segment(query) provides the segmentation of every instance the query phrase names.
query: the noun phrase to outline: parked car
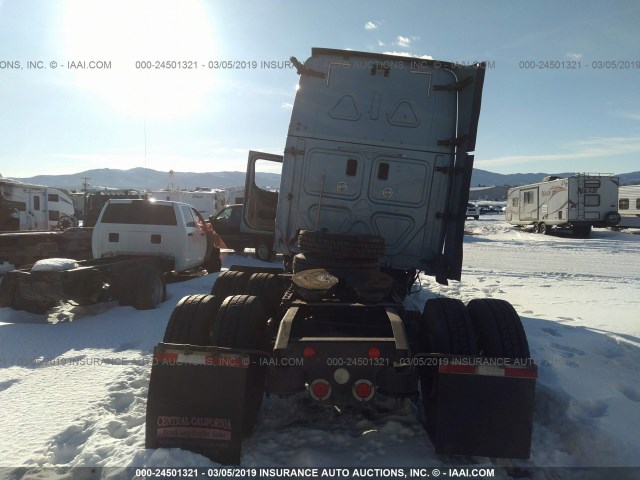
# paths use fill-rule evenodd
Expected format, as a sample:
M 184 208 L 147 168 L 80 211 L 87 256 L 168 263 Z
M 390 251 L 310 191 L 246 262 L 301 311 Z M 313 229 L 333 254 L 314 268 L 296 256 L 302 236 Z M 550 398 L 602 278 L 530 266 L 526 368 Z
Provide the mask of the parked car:
M 497 208 L 490 205 L 483 205 L 479 207 L 480 214 L 484 215 L 487 214 L 495 214 L 499 213 L 499 212 Z
M 274 240 L 273 236 L 256 235 L 242 232 L 241 225 L 243 204 L 235 204 L 233 205 L 228 205 L 213 215 L 209 217 L 209 221 L 216 232 L 222 239 L 227 248 L 232 249 L 238 253 L 242 252 L 247 248 L 254 248 L 256 258 L 265 261 L 270 261 L 274 258 L 275 254 L 273 247 Z
M 472 217 L 476 220 L 480 219 L 479 218 L 480 212 L 479 208 L 475 205 L 471 203 L 468 203 L 466 213 L 466 218 Z

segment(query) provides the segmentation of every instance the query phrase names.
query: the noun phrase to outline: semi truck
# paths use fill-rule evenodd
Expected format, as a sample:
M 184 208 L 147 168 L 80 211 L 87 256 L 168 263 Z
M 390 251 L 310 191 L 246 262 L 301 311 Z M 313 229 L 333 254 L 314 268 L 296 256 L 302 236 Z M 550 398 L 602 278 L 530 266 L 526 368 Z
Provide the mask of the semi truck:
M 617 207 L 619 179 L 611 175 L 579 173 L 567 178 L 560 178 L 556 176 L 545 177 L 541 182 L 509 189 L 505 217 L 508 223 L 518 226 L 532 226 L 535 233 L 547 234 L 554 230 L 569 230 L 577 237 L 588 237 L 593 227 L 615 227 L 621 220 Z
M 274 233 L 274 248 L 284 261 L 272 268 L 234 267 L 219 274 L 210 293 L 182 297 L 171 314 L 162 341 L 155 347 L 147 400 L 146 448 L 181 448 L 195 451 L 223 464 L 240 464 L 242 441 L 257 423 L 264 394 L 284 397 L 308 395 L 314 403 L 327 406 L 363 406 L 385 397 L 414 400 L 423 410 L 426 429 L 437 453 L 497 457 L 528 458 L 530 454 L 534 397 L 537 372 L 519 316 L 506 300 L 476 298 L 465 304 L 460 299 L 439 297 L 428 300 L 421 311 L 406 307 L 404 301 L 421 273 L 433 277 L 441 284 L 461 280 L 464 228 L 485 70 L 483 64 L 464 66 L 445 62 L 353 51 L 314 48 L 305 63 L 291 57 L 300 77 L 283 155 L 249 151 L 242 229 L 253 234 Z M 256 166 L 267 161 L 282 167 L 280 190 L 260 189 L 255 180 Z

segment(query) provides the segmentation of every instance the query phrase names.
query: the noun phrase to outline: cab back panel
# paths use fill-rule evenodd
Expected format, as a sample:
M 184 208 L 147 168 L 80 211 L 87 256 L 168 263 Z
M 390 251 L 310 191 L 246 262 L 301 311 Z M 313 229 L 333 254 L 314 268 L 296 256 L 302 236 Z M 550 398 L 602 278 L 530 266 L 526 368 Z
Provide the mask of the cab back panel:
M 451 196 L 457 159 L 454 139 L 466 134 L 467 147 L 474 145 L 482 77 L 475 68 L 453 70 L 436 66 L 437 62 L 354 52 L 314 49 L 313 54 L 304 65 L 292 115 L 284 158 L 281 191 L 289 195 L 281 195 L 276 221 L 276 246 L 283 253 L 295 252 L 295 240 L 299 229 L 322 230 L 338 233 L 357 233 L 379 235 L 386 239 L 386 250 L 382 263 L 394 268 L 419 268 L 429 272 L 436 258 L 443 253 L 448 222 L 459 222 L 460 205 L 466 206 L 466 198 L 452 203 Z M 470 76 L 474 79 L 468 92 L 476 100 L 463 102 L 459 92 L 449 87 Z M 451 234 L 450 246 L 454 251 L 463 240 Z M 464 104 L 469 110 L 462 119 L 458 108 Z M 460 123 L 463 119 L 467 124 L 465 133 Z M 464 181 L 461 171 L 457 182 Z M 461 263 L 461 256 L 452 262 Z M 458 185 L 456 191 L 465 190 Z
M 301 169 L 300 182 L 293 186 L 293 198 L 289 220 L 298 228 L 313 230 L 325 229 L 334 232 L 372 234 L 385 237 L 386 243 L 386 255 L 383 262 L 398 268 L 413 268 L 420 264 L 420 258 L 434 257 L 437 253 L 438 240 L 443 235 L 442 222 L 435 220 L 436 213 L 446 207 L 446 184 L 443 173 L 436 173 L 434 177 L 435 166 L 444 167 L 450 164 L 450 156 L 406 150 L 388 150 L 360 147 L 351 151 L 337 151 L 330 149 L 336 142 L 315 140 L 306 141 L 304 158 L 297 162 Z M 434 220 L 427 226 L 428 217 Z

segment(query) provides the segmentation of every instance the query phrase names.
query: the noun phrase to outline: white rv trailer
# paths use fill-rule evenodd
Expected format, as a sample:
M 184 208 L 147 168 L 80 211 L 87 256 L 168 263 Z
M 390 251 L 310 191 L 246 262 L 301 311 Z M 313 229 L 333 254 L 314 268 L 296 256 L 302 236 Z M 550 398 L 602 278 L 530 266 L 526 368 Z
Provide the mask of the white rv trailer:
M 215 189 L 190 191 L 168 189 L 164 190 L 154 191 L 147 192 L 148 198 L 185 203 L 189 204 L 196 208 L 203 217 L 207 218 L 220 210 L 226 204 L 224 191 Z
M 617 227 L 618 228 L 640 228 L 640 185 L 619 186 L 618 207 L 618 211 L 621 216 L 621 220 Z
M 40 185 L 28 184 L 0 177 L 0 230 L 4 231 L 21 230 L 45 230 L 62 229 L 73 226 L 77 226 L 78 222 L 74 214 L 74 208 L 71 198 L 68 193 L 60 189 Z
M 505 214 L 507 222 L 513 225 L 523 226 L 532 225 L 535 232 L 545 234 L 552 229 L 571 229 L 576 236 L 588 236 L 592 227 L 612 227 L 618 224 L 621 218 L 618 212 L 618 178 L 610 175 L 594 174 L 577 174 L 567 178 L 545 177 L 542 182 L 509 189 Z

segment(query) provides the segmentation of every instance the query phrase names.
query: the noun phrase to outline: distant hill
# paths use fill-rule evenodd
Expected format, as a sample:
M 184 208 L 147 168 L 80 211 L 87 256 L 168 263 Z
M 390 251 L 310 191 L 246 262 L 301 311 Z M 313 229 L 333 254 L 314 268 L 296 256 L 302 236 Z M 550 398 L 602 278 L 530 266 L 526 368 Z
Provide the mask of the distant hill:
M 573 172 L 556 173 L 529 173 L 507 174 L 500 174 L 478 169 L 474 169 L 472 174 L 471 185 L 472 187 L 479 186 L 488 186 L 492 185 L 501 186 L 513 186 L 530 184 L 540 182 L 545 176 L 552 175 L 556 175 L 562 177 L 573 175 Z
M 244 186 L 245 180 L 245 172 L 211 172 L 207 173 L 187 172 L 175 172 L 171 179 L 168 173 L 146 168 L 136 168 L 125 170 L 104 168 L 91 170 L 69 175 L 40 175 L 28 178 L 21 178 L 15 179 L 24 182 L 58 187 L 73 190 L 81 190 L 83 185 L 83 177 L 89 177 L 88 184 L 94 186 L 155 190 L 169 187 L 180 189 L 192 189 L 198 187 L 225 189 Z M 505 185 L 512 186 L 522 185 L 539 182 L 544 176 L 555 175 L 562 177 L 571 176 L 575 172 L 549 173 L 534 173 L 500 174 L 474 168 L 471 181 L 471 187 L 496 185 L 501 186 Z M 280 181 L 280 175 L 272 173 L 259 173 L 257 179 L 260 184 L 278 188 Z M 617 175 L 623 185 L 634 184 L 640 184 L 640 171 Z
M 80 191 L 83 187 L 84 177 L 88 178 L 87 183 L 91 186 L 122 188 L 130 188 L 146 190 L 155 190 L 167 188 L 186 189 L 193 189 L 197 187 L 226 189 L 236 187 L 243 187 L 245 183 L 245 172 L 212 172 L 208 173 L 194 172 L 174 172 L 172 177 L 166 172 L 162 172 L 147 168 L 136 168 L 125 170 L 104 168 L 106 169 L 95 169 L 68 175 L 40 175 L 32 177 L 15 179 L 24 182 L 51 186 Z M 258 173 L 257 178 L 259 184 L 278 187 L 280 182 L 280 174 Z

